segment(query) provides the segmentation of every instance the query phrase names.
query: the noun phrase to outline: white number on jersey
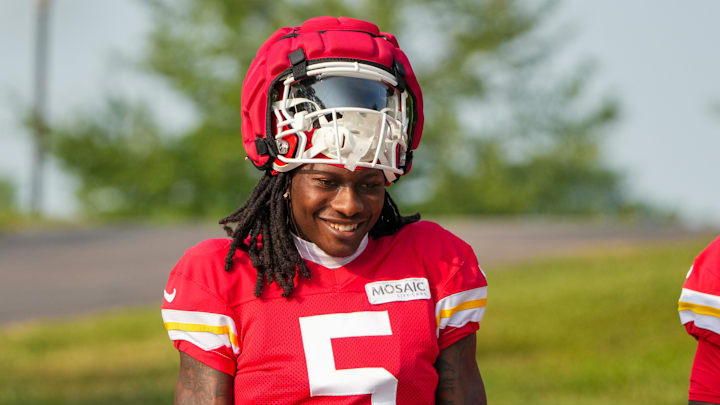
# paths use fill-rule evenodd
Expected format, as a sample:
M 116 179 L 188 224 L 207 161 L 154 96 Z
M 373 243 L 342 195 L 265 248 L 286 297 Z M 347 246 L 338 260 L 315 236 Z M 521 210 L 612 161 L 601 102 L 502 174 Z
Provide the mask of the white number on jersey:
M 384 368 L 377 367 L 336 370 L 332 349 L 331 338 L 392 335 L 388 311 L 381 312 L 360 312 L 319 315 L 299 318 L 300 325 L 308 373 L 310 392 L 311 396 L 342 396 L 371 394 L 372 405 L 396 405 L 397 378 Z

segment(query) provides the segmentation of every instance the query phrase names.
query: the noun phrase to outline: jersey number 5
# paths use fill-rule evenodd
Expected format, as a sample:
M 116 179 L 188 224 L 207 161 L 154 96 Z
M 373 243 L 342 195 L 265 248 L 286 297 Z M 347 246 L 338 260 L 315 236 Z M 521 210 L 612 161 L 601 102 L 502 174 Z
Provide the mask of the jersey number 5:
M 332 349 L 331 338 L 392 335 L 388 311 L 381 312 L 360 312 L 319 315 L 299 318 L 300 326 L 308 372 L 310 396 L 342 396 L 371 394 L 372 405 L 396 405 L 397 379 L 386 369 L 377 367 L 336 370 Z

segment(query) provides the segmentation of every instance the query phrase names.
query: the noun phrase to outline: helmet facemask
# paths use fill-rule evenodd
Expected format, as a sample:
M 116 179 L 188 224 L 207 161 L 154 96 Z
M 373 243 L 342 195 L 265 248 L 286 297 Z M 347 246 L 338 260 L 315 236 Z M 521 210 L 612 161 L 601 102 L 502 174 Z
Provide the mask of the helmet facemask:
M 340 165 L 353 172 L 358 167 L 381 169 L 390 183 L 403 173 L 408 145 L 408 135 L 412 120 L 407 91 L 398 91 L 395 77 L 389 73 L 373 66 L 356 62 L 325 62 L 308 66 L 307 77 L 296 82 L 291 74 L 281 80 L 271 106 L 275 121 L 274 133 L 279 153 L 273 168 L 284 173 L 306 163 L 323 163 Z

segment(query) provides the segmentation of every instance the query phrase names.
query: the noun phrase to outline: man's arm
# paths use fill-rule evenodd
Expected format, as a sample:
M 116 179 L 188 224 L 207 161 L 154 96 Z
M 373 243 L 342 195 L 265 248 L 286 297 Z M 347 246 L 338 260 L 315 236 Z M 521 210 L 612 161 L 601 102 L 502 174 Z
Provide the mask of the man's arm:
M 180 370 L 177 382 L 174 403 L 176 405 L 231 405 L 233 402 L 233 377 L 227 374 L 214 369 L 204 364 L 184 353 L 180 351 Z
M 445 349 L 441 350 L 435 366 L 439 375 L 439 380 L 436 392 L 436 404 L 441 405 L 485 405 L 487 401 L 483 382 L 477 364 L 475 355 L 476 349 L 476 337 L 474 333 L 456 342 Z

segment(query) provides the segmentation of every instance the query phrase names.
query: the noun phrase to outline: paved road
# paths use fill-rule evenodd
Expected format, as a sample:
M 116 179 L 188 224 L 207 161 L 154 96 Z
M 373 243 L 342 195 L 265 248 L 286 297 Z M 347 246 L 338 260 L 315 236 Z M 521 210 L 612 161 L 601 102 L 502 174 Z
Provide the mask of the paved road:
M 89 229 L 34 231 L 10 234 L 0 234 L 0 324 L 32 319 L 80 314 L 102 309 L 135 305 L 160 304 L 162 297 L 161 292 L 171 267 L 187 248 L 204 239 L 225 236 L 219 227 L 184 225 L 171 227 L 118 226 Z M 496 266 L 546 255 L 591 248 L 705 237 L 710 240 L 713 231 L 695 231 L 674 227 L 646 226 L 642 227 L 564 222 L 532 221 L 450 221 L 441 222 L 472 245 L 484 269 L 491 273 Z

